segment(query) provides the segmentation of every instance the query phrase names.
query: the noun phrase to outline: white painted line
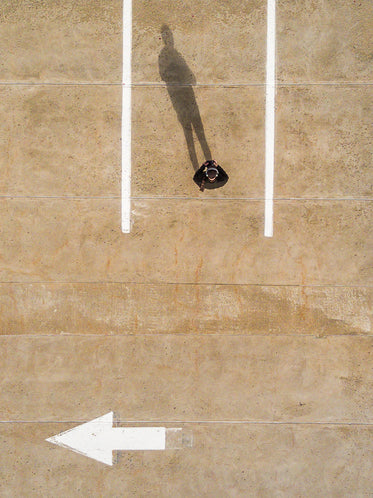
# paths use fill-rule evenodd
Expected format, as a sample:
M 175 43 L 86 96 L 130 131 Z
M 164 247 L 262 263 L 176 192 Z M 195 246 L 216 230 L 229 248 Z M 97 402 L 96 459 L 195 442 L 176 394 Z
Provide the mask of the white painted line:
M 113 465 L 112 451 L 161 450 L 166 450 L 166 431 L 170 430 L 163 427 L 137 427 L 113 428 L 113 412 L 110 412 L 103 416 L 47 439 L 46 441 L 66 448 L 83 455 L 91 458 L 108 465 Z M 182 431 L 182 429 L 172 429 L 172 431 Z
M 122 162 L 121 197 L 121 227 L 123 233 L 129 233 L 131 221 L 130 217 L 131 209 L 131 69 L 132 47 L 132 0 L 123 0 L 123 65 L 122 88 L 122 124 L 121 128 L 122 150 L 122 154 L 121 158 Z
M 265 133 L 265 222 L 264 235 L 267 237 L 273 237 L 273 201 L 274 179 L 274 159 L 275 137 L 275 94 L 276 86 L 275 63 L 276 41 L 276 0 L 268 0 L 267 7 L 267 54 L 266 77 L 266 110 Z

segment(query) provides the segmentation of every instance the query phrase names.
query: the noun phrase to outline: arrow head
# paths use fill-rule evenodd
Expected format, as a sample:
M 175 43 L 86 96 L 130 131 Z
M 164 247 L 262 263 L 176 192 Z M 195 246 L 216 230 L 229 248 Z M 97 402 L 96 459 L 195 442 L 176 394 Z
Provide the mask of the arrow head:
M 111 466 L 113 465 L 112 451 L 113 447 L 109 444 L 105 444 L 105 441 L 110 440 L 110 436 L 113 426 L 113 411 L 109 413 L 86 423 L 47 439 L 48 442 L 61 446 L 98 461 Z

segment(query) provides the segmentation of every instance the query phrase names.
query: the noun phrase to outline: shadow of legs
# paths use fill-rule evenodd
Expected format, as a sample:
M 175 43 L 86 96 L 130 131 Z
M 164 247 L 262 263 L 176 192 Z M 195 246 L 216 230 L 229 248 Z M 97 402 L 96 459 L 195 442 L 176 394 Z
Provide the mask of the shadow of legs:
M 178 86 L 168 85 L 167 88 L 171 101 L 176 112 L 180 123 L 182 125 L 188 149 L 189 154 L 194 170 L 197 170 L 199 167 L 192 130 L 193 128 L 199 141 L 206 161 L 212 159 L 210 149 L 207 142 L 202 121 L 193 88 L 190 86 Z
M 192 124 L 194 128 L 196 134 L 201 146 L 203 153 L 205 157 L 205 160 L 211 160 L 212 158 L 211 152 L 206 139 L 203 125 L 199 112 L 198 113 L 193 119 Z
M 191 162 L 195 171 L 199 168 L 199 165 L 195 147 L 193 133 L 192 129 L 192 125 L 189 123 L 190 124 L 185 124 L 183 125 L 183 129 L 186 141 L 189 154 Z

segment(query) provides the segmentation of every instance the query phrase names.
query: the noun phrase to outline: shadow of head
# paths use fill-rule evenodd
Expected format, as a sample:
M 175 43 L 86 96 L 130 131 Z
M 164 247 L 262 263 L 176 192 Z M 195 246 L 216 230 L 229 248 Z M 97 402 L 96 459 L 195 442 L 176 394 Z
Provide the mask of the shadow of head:
M 161 27 L 161 33 L 162 39 L 166 47 L 170 47 L 170 48 L 174 47 L 174 39 L 173 34 L 169 26 L 165 24 Z
M 176 49 L 174 45 L 174 36 L 169 26 L 165 24 L 161 28 L 161 34 L 164 46 L 159 55 L 159 70 L 162 80 L 169 84 L 193 85 L 196 84 L 196 78 L 183 57 Z

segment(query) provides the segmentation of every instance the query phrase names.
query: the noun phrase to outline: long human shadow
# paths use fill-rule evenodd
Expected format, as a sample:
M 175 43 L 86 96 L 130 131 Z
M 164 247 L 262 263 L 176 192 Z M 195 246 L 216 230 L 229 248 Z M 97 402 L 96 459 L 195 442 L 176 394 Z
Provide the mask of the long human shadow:
M 162 38 L 165 45 L 159 55 L 159 72 L 162 79 L 166 84 L 168 93 L 180 123 L 183 129 L 189 154 L 194 170 L 198 170 L 199 166 L 193 136 L 193 128 L 199 141 L 206 161 L 212 159 L 211 152 L 206 139 L 204 129 L 195 95 L 192 85 L 196 84 L 196 79 L 193 73 L 182 56 L 174 47 L 174 40 L 172 31 L 167 25 L 163 25 L 161 29 Z

